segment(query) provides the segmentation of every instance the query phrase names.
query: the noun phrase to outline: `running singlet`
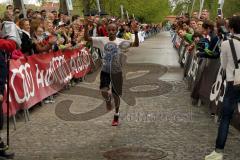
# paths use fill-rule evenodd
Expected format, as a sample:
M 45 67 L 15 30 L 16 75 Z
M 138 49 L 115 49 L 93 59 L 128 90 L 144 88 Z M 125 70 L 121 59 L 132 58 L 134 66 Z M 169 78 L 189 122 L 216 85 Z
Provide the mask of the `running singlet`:
M 127 50 L 130 46 L 131 42 L 129 41 L 123 40 L 125 39 L 116 38 L 116 40 L 112 41 L 110 41 L 108 37 L 92 37 L 93 45 L 93 47 L 99 48 L 100 49 L 102 54 L 103 54 L 103 64 L 102 71 L 109 73 L 117 73 L 122 72 L 122 53 Z

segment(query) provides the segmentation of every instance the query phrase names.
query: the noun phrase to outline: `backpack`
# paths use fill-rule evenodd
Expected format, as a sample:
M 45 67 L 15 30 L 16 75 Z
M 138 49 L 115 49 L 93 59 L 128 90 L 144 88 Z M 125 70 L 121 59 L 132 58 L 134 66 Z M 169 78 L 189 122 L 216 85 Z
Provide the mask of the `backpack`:
M 240 63 L 240 60 L 238 60 L 235 47 L 233 41 L 233 39 L 230 39 L 229 42 L 232 54 L 232 55 L 234 62 L 235 66 L 234 73 L 234 85 L 233 83 L 234 87 L 235 87 L 240 89 L 240 69 L 238 64 Z M 237 36 L 236 39 L 234 36 L 233 38 L 238 40 L 239 42 L 240 40 Z

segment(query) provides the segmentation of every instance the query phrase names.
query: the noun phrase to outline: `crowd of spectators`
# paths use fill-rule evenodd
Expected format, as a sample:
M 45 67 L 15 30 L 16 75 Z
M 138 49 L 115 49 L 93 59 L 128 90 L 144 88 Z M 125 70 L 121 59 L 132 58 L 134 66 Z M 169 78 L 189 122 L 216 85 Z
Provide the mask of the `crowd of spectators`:
M 222 15 L 218 15 L 215 20 L 215 21 L 210 20 L 210 16 L 208 10 L 204 9 L 201 14 L 200 17 L 198 12 L 193 12 L 192 16 L 189 16 L 189 14 L 185 14 L 184 16 L 177 17 L 176 21 L 175 22 L 172 26 L 172 28 L 181 40 L 176 43 L 176 47 L 179 48 L 181 42 L 184 47 L 185 47 L 187 52 L 190 54 L 202 59 L 204 58 L 209 59 L 219 59 L 220 57 L 220 49 L 222 41 L 227 39 L 227 37 L 231 35 L 230 34 L 227 30 L 228 26 L 228 19 L 223 19 Z M 199 96 L 194 90 L 192 94 L 193 104 L 197 104 L 199 97 Z
M 45 53 L 62 49 L 76 48 L 86 44 L 83 37 L 84 35 L 84 18 L 77 15 L 70 16 L 64 13 L 58 12 L 54 10 L 50 12 L 43 10 L 39 11 L 35 11 L 31 9 L 27 9 L 26 18 L 21 14 L 19 8 L 15 8 L 11 5 L 8 5 L 1 21 L 3 25 L 7 22 L 11 22 L 15 23 L 20 35 L 21 39 L 21 46 L 18 47 L 22 53 L 27 56 L 34 54 Z M 117 22 L 119 29 L 118 37 L 130 40 L 131 38 L 131 31 L 129 27 L 129 21 L 115 18 L 117 17 L 110 17 L 112 16 L 102 17 L 97 15 L 88 17 L 92 22 L 89 26 L 90 35 L 95 37 L 98 36 L 107 36 L 107 24 L 113 21 Z M 146 33 L 153 29 L 157 30 L 157 25 L 138 25 Z

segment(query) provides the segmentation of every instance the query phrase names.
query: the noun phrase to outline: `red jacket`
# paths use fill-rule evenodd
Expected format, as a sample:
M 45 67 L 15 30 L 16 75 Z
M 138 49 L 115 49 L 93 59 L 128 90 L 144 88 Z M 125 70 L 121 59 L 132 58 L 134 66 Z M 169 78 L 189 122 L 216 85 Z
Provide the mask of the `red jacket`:
M 108 35 L 108 34 L 106 26 L 102 26 L 100 28 L 99 27 L 98 36 L 107 37 Z
M 2 50 L 8 53 L 12 53 L 15 49 L 16 51 L 16 42 L 12 40 L 4 39 L 0 39 L 0 50 Z

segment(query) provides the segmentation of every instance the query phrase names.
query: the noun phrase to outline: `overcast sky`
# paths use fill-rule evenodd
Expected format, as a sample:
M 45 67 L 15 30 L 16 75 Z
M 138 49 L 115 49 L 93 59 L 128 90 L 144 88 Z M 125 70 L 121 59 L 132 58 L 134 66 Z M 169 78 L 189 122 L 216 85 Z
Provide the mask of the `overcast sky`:
M 24 0 L 24 3 L 27 4 L 34 4 L 38 3 L 38 0 Z M 10 4 L 13 0 L 0 0 L 0 3 L 6 3 Z M 53 2 L 57 2 L 60 0 L 48 0 Z
M 24 0 L 24 3 L 27 4 L 35 4 L 39 1 L 37 0 Z M 9 4 L 13 1 L 11 0 L 0 0 L 0 3 L 5 3 Z

